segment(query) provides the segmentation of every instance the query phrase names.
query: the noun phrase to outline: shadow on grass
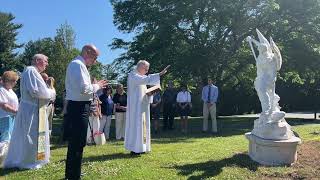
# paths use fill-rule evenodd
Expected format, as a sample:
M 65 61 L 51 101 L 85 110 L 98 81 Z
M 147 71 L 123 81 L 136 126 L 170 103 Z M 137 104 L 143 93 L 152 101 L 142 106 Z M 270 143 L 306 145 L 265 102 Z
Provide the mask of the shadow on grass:
M 218 134 L 206 133 L 202 133 L 202 123 L 203 119 L 201 118 L 190 118 L 188 122 L 188 133 L 182 133 L 180 127 L 181 127 L 180 120 L 175 119 L 175 130 L 160 131 L 156 134 L 155 134 L 152 127 L 152 143 L 157 143 L 161 144 L 181 142 L 191 143 L 193 141 L 189 138 L 204 138 L 221 137 L 225 137 L 237 135 L 243 135 L 247 132 L 250 132 L 253 128 L 254 124 L 254 120 L 257 119 L 252 117 L 248 118 L 243 117 L 241 118 L 225 117 L 227 118 L 218 118 L 217 122 L 218 128 Z M 320 120 L 306 119 L 289 119 L 288 117 L 287 122 L 292 126 L 311 124 L 320 124 Z M 111 139 L 115 139 L 115 125 L 113 120 L 111 124 L 110 131 L 110 135 Z M 63 122 L 61 121 L 56 121 L 53 128 L 54 134 L 58 136 L 59 132 L 60 126 L 58 122 Z M 55 142 L 59 143 L 58 137 L 51 142 L 55 143 Z M 209 121 L 209 127 L 211 127 L 211 121 Z M 153 121 L 151 121 L 151 128 L 153 125 Z M 163 124 L 162 119 L 159 124 Z M 61 148 L 58 145 L 57 148 Z
M 5 169 L 1 168 L 0 171 L 0 179 L 1 179 L 5 176 L 12 173 L 26 171 L 29 169 L 25 169 L 13 168 Z M 6 179 L 5 177 L 4 179 Z
M 184 134 L 179 131 L 181 130 L 177 128 L 174 130 L 161 132 L 152 136 L 154 142 L 159 143 L 168 143 L 178 141 L 185 141 L 191 138 L 202 138 L 221 137 L 225 137 L 237 135 L 243 135 L 247 132 L 249 132 L 253 129 L 254 123 L 255 118 L 225 118 L 217 120 L 218 128 L 218 133 L 214 134 L 210 133 L 202 133 L 202 118 L 193 118 L 189 120 L 188 133 Z M 320 124 L 320 120 L 306 119 L 286 119 L 288 123 L 292 126 L 311 124 Z M 176 121 L 177 127 L 180 127 L 179 121 L 180 120 Z
M 173 168 L 179 171 L 179 174 L 185 176 L 191 176 L 187 179 L 203 179 L 211 177 L 214 177 L 220 174 L 225 167 L 234 167 L 245 168 L 251 171 L 256 171 L 259 165 L 259 164 L 251 160 L 249 156 L 245 154 L 236 154 L 232 156 L 233 157 L 223 159 L 218 161 L 210 161 L 192 164 L 183 165 L 179 166 L 174 166 Z M 191 175 L 195 173 L 196 172 L 201 172 L 201 174 L 199 175 Z
M 152 135 L 152 142 L 161 144 L 181 142 L 184 141 L 187 143 L 192 143 L 192 139 L 191 141 L 190 138 L 206 138 L 221 137 L 225 137 L 237 135 L 242 135 L 252 130 L 254 121 L 254 118 L 235 118 L 231 119 L 225 118 L 217 120 L 218 128 L 218 133 L 202 132 L 202 118 L 190 118 L 188 124 L 188 133 L 182 133 L 180 129 L 180 120 L 176 120 L 176 129 L 172 130 L 165 131 L 161 131 L 158 133 Z M 211 127 L 210 125 L 209 123 L 209 127 Z
M 114 153 L 116 154 L 111 154 L 96 156 L 92 156 L 83 158 L 82 162 L 84 163 L 89 162 L 105 161 L 119 159 L 131 159 L 141 157 L 139 156 L 133 156 L 127 153 Z

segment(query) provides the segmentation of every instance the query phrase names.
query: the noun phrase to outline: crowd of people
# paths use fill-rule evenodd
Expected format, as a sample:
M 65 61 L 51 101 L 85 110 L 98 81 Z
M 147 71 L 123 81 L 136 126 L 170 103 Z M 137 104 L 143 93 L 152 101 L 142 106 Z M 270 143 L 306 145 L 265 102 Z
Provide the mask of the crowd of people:
M 158 134 L 160 123 L 161 111 L 163 114 L 163 120 L 162 129 L 163 131 L 175 129 L 174 118 L 176 115 L 180 116 L 180 120 L 181 124 L 180 128 L 182 133 L 188 133 L 188 118 L 190 115 L 192 108 L 192 102 L 191 93 L 188 88 L 185 84 L 180 84 L 180 90 L 176 90 L 172 81 L 169 81 L 167 87 L 163 92 L 157 91 L 153 96 L 153 101 L 150 106 L 151 112 L 151 116 L 153 121 L 154 127 L 154 132 Z M 208 84 L 203 87 L 202 91 L 201 98 L 203 102 L 203 125 L 202 132 L 208 132 L 208 119 L 210 114 L 212 121 L 211 133 L 218 133 L 217 127 L 216 114 L 216 104 L 218 97 L 218 89 L 213 83 L 212 79 L 208 77 Z
M 91 105 L 91 110 L 89 118 L 89 124 L 88 122 L 89 127 L 87 131 L 87 144 L 91 145 L 92 144 L 98 144 L 95 141 L 95 136 L 103 134 L 105 139 L 109 141 L 110 135 L 110 131 L 112 118 L 113 114 L 115 118 L 115 135 L 117 140 L 123 140 L 125 132 L 125 121 L 127 105 L 127 96 L 125 92 L 122 84 L 116 84 L 116 93 L 113 93 L 113 89 L 112 85 L 108 85 L 96 93 L 93 94 L 93 99 Z
M 188 130 L 188 120 L 192 107 L 191 94 L 188 90 L 186 85 L 181 85 L 181 90 L 177 92 L 172 81 L 169 82 L 167 87 L 162 93 L 160 88 L 150 92 L 146 85 L 160 86 L 160 77 L 166 74 L 170 66 L 166 66 L 160 73 L 148 74 L 150 64 L 144 60 L 140 60 L 133 71 L 128 74 L 127 94 L 122 84 L 110 85 L 107 80 L 97 80 L 91 77 L 87 68 L 96 63 L 99 51 L 95 46 L 90 44 L 83 47 L 80 55 L 70 62 L 66 71 L 63 114 L 64 118 L 63 125 L 63 139 L 68 142 L 65 175 L 65 179 L 80 179 L 83 150 L 87 144 L 96 144 L 96 136 L 103 136 L 106 140 L 110 139 L 110 127 L 113 114 L 115 118 L 115 139 L 124 141 L 124 147 L 133 155 L 138 155 L 151 151 L 151 127 L 150 114 L 154 123 L 154 129 L 156 133 L 160 130 L 160 120 L 163 116 L 163 130 L 170 130 L 175 129 L 174 118 L 177 112 L 181 119 L 181 131 L 186 134 Z M 2 75 L 0 85 L 0 156 L 4 168 L 12 168 L 31 169 L 40 168 L 49 162 L 50 156 L 50 136 L 52 129 L 52 120 L 54 112 L 54 103 L 56 94 L 53 77 L 49 77 L 44 71 L 48 65 L 48 57 L 42 54 L 37 54 L 33 57 L 31 66 L 26 67 L 20 77 L 20 104 L 17 96 L 13 90 L 19 78 L 18 74 L 13 71 L 7 71 Z M 214 86 L 212 80 L 208 78 L 208 85 L 204 86 L 202 91 L 203 109 L 203 131 L 208 131 L 208 114 L 212 116 L 212 132 L 217 133 L 216 110 L 216 104 L 218 96 L 218 88 Z

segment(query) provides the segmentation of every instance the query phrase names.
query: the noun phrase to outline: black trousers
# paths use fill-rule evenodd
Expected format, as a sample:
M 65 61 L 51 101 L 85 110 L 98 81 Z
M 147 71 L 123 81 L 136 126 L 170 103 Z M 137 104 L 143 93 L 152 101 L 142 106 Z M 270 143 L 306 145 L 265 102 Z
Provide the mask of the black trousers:
M 67 108 L 67 113 L 64 119 L 64 139 L 68 141 L 68 146 L 66 164 L 65 174 L 65 178 L 74 180 L 80 179 L 81 171 L 81 164 L 83 153 L 83 149 L 86 144 L 86 140 L 88 124 L 89 116 L 89 111 L 90 101 L 68 101 Z
M 174 122 L 175 108 L 174 104 L 164 104 L 163 109 L 163 129 L 165 130 L 169 128 L 169 129 L 173 129 L 174 127 Z

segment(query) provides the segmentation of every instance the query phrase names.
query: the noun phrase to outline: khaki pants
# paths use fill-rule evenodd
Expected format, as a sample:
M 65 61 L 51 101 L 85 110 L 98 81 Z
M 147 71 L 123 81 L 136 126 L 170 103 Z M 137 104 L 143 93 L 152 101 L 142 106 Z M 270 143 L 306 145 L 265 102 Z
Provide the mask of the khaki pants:
M 203 106 L 203 131 L 207 131 L 208 129 L 208 118 L 209 114 L 211 115 L 212 123 L 212 132 L 217 132 L 217 128 L 216 113 L 216 103 L 215 103 L 209 107 L 208 107 L 207 103 L 204 103 Z
M 119 139 L 124 138 L 125 134 L 125 128 L 126 112 L 117 112 L 115 113 L 116 129 L 116 139 Z
M 51 105 L 47 106 L 46 112 L 48 117 L 49 129 L 49 130 L 51 136 L 52 128 L 52 124 L 54 112 L 54 105 L 53 104 L 49 104 Z
M 93 143 L 93 137 L 95 133 L 99 132 L 100 122 L 99 117 L 94 116 L 90 116 L 89 119 L 89 121 L 90 125 L 88 125 L 87 132 L 87 143 Z M 92 127 L 92 132 L 91 130 Z
M 112 117 L 111 115 L 109 116 L 103 115 L 100 121 L 100 132 L 103 132 L 105 136 L 106 140 L 110 139 L 109 138 L 110 130 L 111 121 Z

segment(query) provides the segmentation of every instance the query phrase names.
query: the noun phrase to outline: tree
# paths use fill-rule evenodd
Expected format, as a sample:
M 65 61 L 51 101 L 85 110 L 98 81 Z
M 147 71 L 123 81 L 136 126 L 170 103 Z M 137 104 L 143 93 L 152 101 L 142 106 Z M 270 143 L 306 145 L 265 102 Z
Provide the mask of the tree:
M 307 1 L 301 0 L 254 0 L 250 1 L 236 0 L 200 0 L 196 1 L 190 0 L 181 1 L 173 0 L 111 0 L 114 10 L 114 22 L 120 31 L 131 33 L 135 31 L 136 35 L 131 42 L 126 42 L 120 39 L 115 39 L 112 45 L 113 48 L 124 48 L 128 51 L 116 60 L 119 65 L 128 64 L 127 70 L 140 59 L 146 59 L 152 64 L 151 71 L 155 72 L 160 70 L 168 64 L 172 65 L 169 76 L 182 82 L 186 82 L 195 87 L 199 95 L 203 80 L 208 75 L 213 78 L 220 89 L 220 112 L 227 114 L 260 111 L 259 103 L 253 88 L 253 83 L 255 76 L 255 63 L 245 38 L 249 35 L 253 35 L 257 27 L 267 36 L 271 35 L 281 48 L 283 54 L 284 66 L 279 75 L 279 81 L 283 80 L 291 74 L 295 74 L 302 80 L 297 82 L 291 81 L 288 86 L 296 86 L 302 82 L 303 87 L 299 86 L 303 91 L 307 91 L 304 80 L 314 82 L 317 73 L 305 73 L 299 69 L 310 69 L 309 65 L 313 64 L 312 71 L 319 72 L 319 62 L 313 59 L 319 59 L 319 39 L 317 35 L 319 31 L 320 14 L 318 10 L 320 4 L 319 0 L 311 0 Z M 295 46 L 299 44 L 305 47 L 296 51 Z M 297 58 L 296 52 L 301 52 L 302 57 Z M 310 64 L 306 64 L 300 60 L 307 59 Z M 301 92 L 298 96 L 304 96 Z M 280 84 L 280 92 L 282 87 Z
M 17 53 L 13 51 L 18 48 L 22 47 L 22 45 L 16 43 L 16 37 L 18 34 L 17 30 L 18 31 L 22 26 L 22 24 L 17 24 L 12 22 L 15 18 L 12 14 L 8 14 L 6 13 L 0 12 L 0 73 L 2 74 L 4 71 L 9 70 L 17 70 L 17 69 L 20 65 L 19 61 L 16 61 L 15 57 L 16 59 Z
M 54 77 L 55 81 L 55 86 L 57 94 L 56 103 L 61 106 L 62 102 L 62 98 L 65 87 L 65 79 L 66 69 L 69 62 L 80 53 L 74 46 L 74 41 L 75 35 L 73 30 L 71 26 L 67 24 L 63 24 L 58 30 L 57 28 L 57 33 L 54 39 L 50 38 L 46 38 L 40 39 L 36 41 L 31 41 L 26 44 L 24 52 L 21 57 L 21 61 L 25 63 L 23 64 L 29 65 L 33 56 L 38 53 L 45 54 L 49 59 L 49 65 L 46 71 L 47 75 Z

